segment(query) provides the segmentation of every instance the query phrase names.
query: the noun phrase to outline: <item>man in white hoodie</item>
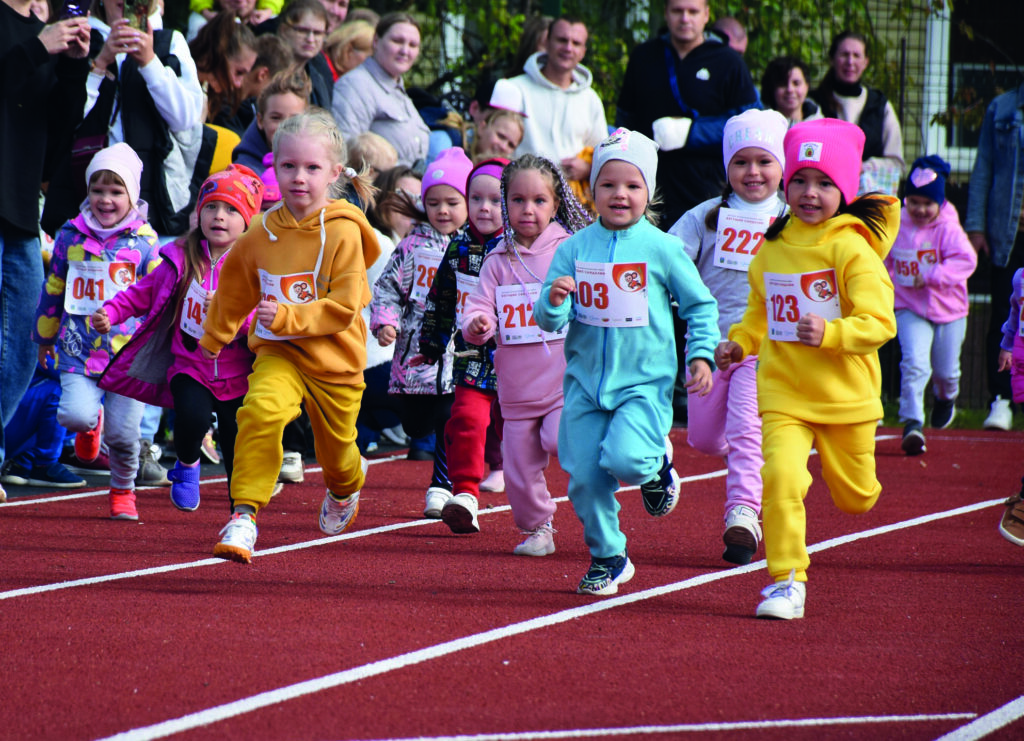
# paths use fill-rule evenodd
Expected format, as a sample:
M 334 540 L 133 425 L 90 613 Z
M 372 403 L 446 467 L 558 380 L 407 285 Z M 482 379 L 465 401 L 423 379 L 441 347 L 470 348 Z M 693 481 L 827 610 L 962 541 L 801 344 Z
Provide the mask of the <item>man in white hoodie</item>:
M 549 31 L 545 49 L 530 56 L 524 66 L 524 73 L 510 80 L 524 92 L 525 133 L 515 155 L 530 153 L 546 157 L 561 165 L 568 179 L 578 181 L 589 179 L 590 161 L 579 156 L 586 147 L 594 147 L 607 137 L 608 131 L 603 103 L 591 87 L 592 73 L 580 63 L 586 52 L 588 33 L 585 24 L 575 18 L 561 17 L 553 22 Z

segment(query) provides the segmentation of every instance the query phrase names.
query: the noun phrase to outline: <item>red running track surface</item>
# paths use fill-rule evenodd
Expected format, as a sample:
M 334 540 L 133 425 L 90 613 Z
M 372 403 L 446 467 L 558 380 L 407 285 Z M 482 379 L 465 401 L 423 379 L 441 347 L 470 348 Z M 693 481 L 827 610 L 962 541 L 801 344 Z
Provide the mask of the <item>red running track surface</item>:
M 790 622 L 758 621 L 752 615 L 768 578 L 762 561 L 733 568 L 720 559 L 724 481 L 721 462 L 688 449 L 684 430 L 674 430 L 676 466 L 686 480 L 681 506 L 661 521 L 646 516 L 635 488 L 620 493 L 622 523 L 638 574 L 612 598 L 586 598 L 573 593 L 589 559 L 556 462 L 549 470 L 549 487 L 558 498 L 556 553 L 543 559 L 511 555 L 519 538 L 502 494 L 483 494 L 480 534 L 455 536 L 441 523 L 420 517 L 430 464 L 386 459 L 373 461 L 352 533 L 325 539 L 315 524 L 323 490 L 319 473 L 307 471 L 306 483 L 288 486 L 261 514 L 257 556 L 249 567 L 208 557 L 228 514 L 224 481 L 205 483 L 201 508 L 193 514 L 174 510 L 164 489 L 139 491 L 140 523 L 107 521 L 106 493 L 61 493 L 14 500 L 0 507 L 0 614 L 4 627 L 0 739 L 162 738 L 193 739 L 620 738 L 635 739 L 847 739 L 1024 738 L 1024 552 L 997 534 L 1002 499 L 1017 490 L 1024 465 L 1021 433 L 929 432 L 926 456 L 903 457 L 896 431 L 881 429 L 876 458 L 884 492 L 873 512 L 855 518 L 838 511 L 817 479 L 807 499 L 811 564 L 806 618 Z

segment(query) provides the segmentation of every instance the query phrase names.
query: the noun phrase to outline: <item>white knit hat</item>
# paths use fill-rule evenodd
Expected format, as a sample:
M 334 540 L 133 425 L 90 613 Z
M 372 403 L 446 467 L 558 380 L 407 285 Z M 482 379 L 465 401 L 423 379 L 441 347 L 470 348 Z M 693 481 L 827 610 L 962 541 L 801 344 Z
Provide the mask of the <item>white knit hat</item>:
M 653 195 L 655 186 L 658 161 L 658 145 L 652 140 L 641 133 L 620 127 L 594 149 L 590 180 L 592 190 L 594 189 L 600 171 L 604 164 L 613 160 L 625 161 L 635 166 L 640 170 L 648 189 L 649 195 Z
M 94 173 L 105 170 L 112 172 L 119 176 L 124 183 L 133 206 L 138 202 L 140 195 L 140 182 L 143 164 L 134 150 L 127 143 L 119 142 L 96 153 L 87 167 L 86 174 L 87 187 Z
M 723 160 L 726 170 L 735 153 L 747 147 L 755 147 L 765 151 L 775 158 L 784 170 L 786 162 L 784 142 L 788 127 L 788 122 L 782 114 L 774 110 L 764 110 L 750 109 L 738 115 L 731 117 L 725 124 L 723 139 Z

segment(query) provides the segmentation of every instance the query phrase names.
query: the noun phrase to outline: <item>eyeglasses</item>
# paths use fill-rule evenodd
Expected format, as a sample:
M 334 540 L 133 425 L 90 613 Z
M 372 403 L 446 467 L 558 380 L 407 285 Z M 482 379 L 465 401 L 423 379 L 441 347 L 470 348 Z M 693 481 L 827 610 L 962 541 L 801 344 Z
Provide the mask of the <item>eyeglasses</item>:
M 326 35 L 326 31 L 322 30 L 286 24 L 290 30 L 300 36 L 311 36 L 315 38 L 321 38 Z

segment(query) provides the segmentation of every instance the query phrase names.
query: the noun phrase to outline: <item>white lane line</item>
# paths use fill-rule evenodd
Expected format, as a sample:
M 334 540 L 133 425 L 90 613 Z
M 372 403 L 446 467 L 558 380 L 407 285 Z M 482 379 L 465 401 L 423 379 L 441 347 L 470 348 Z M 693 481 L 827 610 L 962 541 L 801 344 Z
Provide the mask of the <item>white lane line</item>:
M 978 718 L 972 722 L 940 737 L 937 741 L 974 741 L 994 732 L 1024 717 L 1024 696 L 1021 696 L 997 709 Z
M 697 724 L 651 725 L 644 726 L 544 731 L 489 733 L 485 734 L 445 736 L 424 736 L 375 740 L 380 741 L 529 741 L 533 739 L 570 739 L 616 737 L 644 734 L 657 734 L 691 732 L 716 732 L 740 730 L 767 730 L 781 728 L 797 728 L 873 724 L 944 721 L 976 718 L 976 713 L 949 713 L 929 715 L 860 716 L 763 721 L 744 721 Z
M 366 679 L 497 641 L 638 602 L 690 589 L 764 568 L 765 561 L 761 560 L 744 566 L 704 574 L 678 582 L 618 596 L 504 626 L 338 672 L 265 692 L 159 723 L 126 731 L 110 737 L 119 741 L 139 741 L 164 737 L 249 713 L 276 704 Z M 964 514 L 1003 503 L 1003 499 L 996 499 L 877 528 L 814 545 L 816 551 L 922 524 Z

